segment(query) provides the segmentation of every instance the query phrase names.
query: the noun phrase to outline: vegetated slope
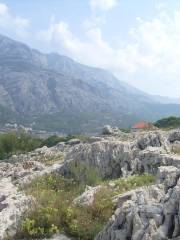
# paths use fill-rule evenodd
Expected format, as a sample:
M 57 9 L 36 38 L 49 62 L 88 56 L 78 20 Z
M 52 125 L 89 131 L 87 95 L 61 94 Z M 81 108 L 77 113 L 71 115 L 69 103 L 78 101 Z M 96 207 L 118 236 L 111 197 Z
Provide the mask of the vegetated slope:
M 10 39 L 1 35 L 0 38 L 0 103 L 11 115 L 17 117 L 8 117 L 2 121 L 28 123 L 35 122 L 34 128 L 53 130 L 57 130 L 68 133 L 91 132 L 96 132 L 102 125 L 107 123 L 121 127 L 125 127 L 129 126 L 134 122 L 142 118 L 150 120 L 171 114 L 180 115 L 180 109 L 179 105 L 166 105 L 158 104 L 154 101 L 146 94 L 118 80 L 110 73 L 104 70 L 90 67 L 80 64 L 67 57 L 56 54 L 43 54 L 23 44 Z
M 164 118 L 159 120 L 154 123 L 154 125 L 158 127 L 159 128 L 165 128 L 169 129 L 176 128 L 180 127 L 180 118 L 178 117 L 172 116 L 170 117 Z

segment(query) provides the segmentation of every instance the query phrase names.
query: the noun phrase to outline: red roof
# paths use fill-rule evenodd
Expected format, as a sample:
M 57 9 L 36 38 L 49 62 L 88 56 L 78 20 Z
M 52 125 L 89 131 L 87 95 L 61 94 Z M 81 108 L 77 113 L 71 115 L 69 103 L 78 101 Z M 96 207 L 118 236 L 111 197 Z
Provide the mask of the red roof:
M 134 129 L 143 129 L 148 127 L 148 123 L 147 123 L 143 121 L 137 123 L 133 126 L 131 127 Z

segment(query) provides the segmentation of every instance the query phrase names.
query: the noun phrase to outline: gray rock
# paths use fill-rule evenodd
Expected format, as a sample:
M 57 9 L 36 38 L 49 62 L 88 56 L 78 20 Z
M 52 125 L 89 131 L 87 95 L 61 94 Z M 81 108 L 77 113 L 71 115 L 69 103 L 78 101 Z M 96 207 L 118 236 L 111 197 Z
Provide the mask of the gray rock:
M 71 146 L 81 143 L 82 142 L 78 139 L 72 139 L 68 141 L 67 144 Z
M 98 186 L 94 187 L 87 186 L 84 193 L 82 193 L 82 195 L 74 199 L 73 204 L 78 205 L 84 205 L 88 206 L 92 205 L 94 201 L 94 197 L 97 192 L 102 188 L 102 186 Z
M 157 178 L 161 180 L 162 184 L 141 188 L 142 189 L 131 191 L 128 195 L 127 193 L 119 197 L 119 204 L 114 214 L 109 221 L 103 230 L 97 235 L 96 240 L 115 240 L 128 239 L 137 240 L 152 239 L 156 240 L 171 239 L 180 236 L 179 206 L 180 204 L 180 181 L 178 177 L 177 179 L 178 170 L 173 167 L 160 167 Z M 165 190 L 163 185 L 164 181 L 164 173 L 171 180 L 167 182 L 171 190 L 171 193 L 166 191 Z M 173 186 L 171 183 L 174 182 Z M 173 176 L 170 175 L 173 173 Z
M 120 134 L 121 131 L 120 131 L 118 127 L 111 127 L 110 125 L 106 125 L 103 127 L 102 134 L 105 135 L 116 135 Z
M 180 130 L 176 129 L 178 130 L 172 130 L 168 135 L 168 141 L 172 143 L 174 143 L 176 141 L 180 141 Z
M 171 165 L 176 166 L 180 164 L 180 157 L 176 157 L 170 153 L 170 148 L 168 144 L 167 138 L 160 132 L 156 131 L 145 134 L 140 134 L 137 140 L 131 141 L 122 141 L 117 137 L 112 138 L 110 137 L 97 142 L 89 143 L 82 143 L 70 148 L 67 152 L 66 156 L 66 160 L 67 164 L 64 168 L 68 168 L 68 161 L 71 160 L 78 162 L 82 162 L 90 166 L 97 168 L 102 176 L 103 177 L 111 178 L 123 176 L 124 177 L 131 175 L 138 172 L 142 173 L 145 172 L 156 174 L 158 167 L 161 166 Z
M 51 240 L 73 240 L 73 239 L 68 237 L 63 234 L 57 234 L 53 236 L 52 235 Z M 48 240 L 48 239 L 47 238 L 47 240 Z

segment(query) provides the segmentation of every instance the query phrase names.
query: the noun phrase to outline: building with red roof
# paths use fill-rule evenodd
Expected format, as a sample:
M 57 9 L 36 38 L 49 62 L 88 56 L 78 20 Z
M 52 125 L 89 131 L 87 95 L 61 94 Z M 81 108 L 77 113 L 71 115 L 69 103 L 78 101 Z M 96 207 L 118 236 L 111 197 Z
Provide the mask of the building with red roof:
M 144 121 L 141 121 L 139 122 L 134 125 L 133 125 L 131 129 L 133 130 L 131 131 L 139 131 L 149 129 L 151 128 L 151 124 Z

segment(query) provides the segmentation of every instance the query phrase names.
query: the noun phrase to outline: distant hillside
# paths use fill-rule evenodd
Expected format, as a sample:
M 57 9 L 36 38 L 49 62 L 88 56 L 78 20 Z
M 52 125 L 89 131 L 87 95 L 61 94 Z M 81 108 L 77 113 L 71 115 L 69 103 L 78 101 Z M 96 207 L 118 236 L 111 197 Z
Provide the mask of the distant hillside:
M 172 115 L 180 116 L 180 105 L 159 103 L 150 96 L 132 87 L 125 83 L 120 81 L 110 73 L 102 69 L 89 67 L 76 62 L 68 57 L 59 55 L 55 53 L 49 54 L 43 54 L 21 43 L 0 35 L 0 110 L 0 124 L 7 122 L 16 122 L 26 124 L 33 123 L 34 128 L 42 129 L 55 130 L 67 133 L 96 132 L 105 124 L 117 125 L 119 127 L 128 127 L 140 119 L 149 120 L 155 120 L 161 117 Z

